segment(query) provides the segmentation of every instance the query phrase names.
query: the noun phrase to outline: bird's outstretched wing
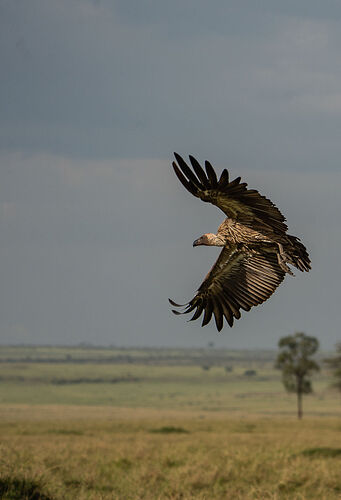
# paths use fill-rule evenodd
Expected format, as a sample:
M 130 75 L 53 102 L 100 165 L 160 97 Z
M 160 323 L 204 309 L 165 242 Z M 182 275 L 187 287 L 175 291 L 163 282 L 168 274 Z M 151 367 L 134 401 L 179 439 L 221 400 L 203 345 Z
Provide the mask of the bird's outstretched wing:
M 205 171 L 194 157 L 190 155 L 189 158 L 194 171 L 189 167 L 180 155 L 174 153 L 177 162 L 172 163 L 175 172 L 180 181 L 189 192 L 206 202 L 210 202 L 218 207 L 230 218 L 240 223 L 252 228 L 265 234 L 275 233 L 279 235 L 285 234 L 288 228 L 285 222 L 285 218 L 274 204 L 268 199 L 260 194 L 257 190 L 247 189 L 247 184 L 240 182 L 242 178 L 238 177 L 232 181 L 229 181 L 228 171 L 224 169 L 219 179 L 219 181 L 212 166 L 207 160 L 205 163 Z
M 224 246 L 216 262 L 199 288 L 197 294 L 189 303 L 185 304 L 186 308 L 183 312 L 172 310 L 176 314 L 185 314 L 195 310 L 194 315 L 190 320 L 195 320 L 204 312 L 202 326 L 206 325 L 214 314 L 216 325 L 219 332 L 223 326 L 223 317 L 225 317 L 229 325 L 233 325 L 234 318 L 240 319 L 240 308 L 248 312 L 252 306 L 260 304 L 269 298 L 284 279 L 285 273 L 279 265 L 277 256 L 275 252 L 251 251 L 238 245 Z M 176 307 L 183 307 L 178 304 L 169 299 L 170 303 Z

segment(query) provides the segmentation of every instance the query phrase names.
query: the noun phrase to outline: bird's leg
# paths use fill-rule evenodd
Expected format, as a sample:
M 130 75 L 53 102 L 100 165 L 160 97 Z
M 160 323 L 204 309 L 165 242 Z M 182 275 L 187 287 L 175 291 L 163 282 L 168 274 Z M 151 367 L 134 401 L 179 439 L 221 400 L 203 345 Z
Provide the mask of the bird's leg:
M 294 274 L 288 266 L 286 262 L 289 260 L 287 255 L 285 252 L 282 244 L 278 243 L 279 253 L 277 253 L 278 262 L 280 266 L 284 271 L 292 276 L 296 276 Z

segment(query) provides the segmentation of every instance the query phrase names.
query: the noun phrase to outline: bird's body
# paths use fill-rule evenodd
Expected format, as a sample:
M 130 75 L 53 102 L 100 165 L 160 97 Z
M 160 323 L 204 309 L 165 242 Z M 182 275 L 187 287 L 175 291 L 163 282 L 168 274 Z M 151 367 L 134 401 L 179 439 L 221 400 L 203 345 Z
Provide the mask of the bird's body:
M 305 248 L 296 237 L 289 235 L 271 235 L 262 233 L 228 218 L 226 218 L 221 224 L 218 229 L 216 235 L 210 235 L 209 240 L 205 245 L 212 246 L 224 246 L 230 244 L 238 244 L 242 243 L 244 247 L 253 248 L 264 248 L 266 252 L 271 248 L 277 253 L 279 263 L 288 274 L 293 274 L 286 264 L 291 264 L 303 271 L 308 271 L 310 268 L 310 261 Z
M 226 242 L 238 243 L 241 242 L 252 244 L 262 242 L 271 242 L 272 240 L 269 236 L 237 222 L 232 220 L 233 219 L 226 218 L 221 224 L 218 229 L 217 234 L 223 237 Z
M 223 247 L 220 256 L 200 287 L 195 297 L 188 303 L 184 313 L 196 310 L 191 320 L 197 319 L 204 310 L 203 326 L 209 322 L 213 313 L 219 332 L 223 325 L 223 316 L 232 327 L 233 318 L 240 319 L 240 309 L 248 310 L 269 298 L 282 281 L 286 273 L 293 274 L 288 265 L 289 263 L 302 271 L 310 271 L 310 259 L 305 247 L 298 238 L 287 234 L 287 227 L 284 217 L 275 205 L 257 191 L 248 189 L 246 183 L 240 183 L 240 177 L 230 182 L 227 170 L 224 170 L 218 180 L 214 170 L 209 162 L 205 162 L 206 173 L 194 157 L 189 156 L 194 173 L 180 156 L 175 153 L 178 165 L 173 161 L 173 167 L 178 178 L 188 191 L 205 202 L 210 202 L 223 210 L 227 217 L 220 225 L 216 234 L 206 233 L 193 242 L 193 246 L 205 245 Z M 179 311 L 172 311 L 180 315 Z M 172 305 L 179 306 L 171 301 Z

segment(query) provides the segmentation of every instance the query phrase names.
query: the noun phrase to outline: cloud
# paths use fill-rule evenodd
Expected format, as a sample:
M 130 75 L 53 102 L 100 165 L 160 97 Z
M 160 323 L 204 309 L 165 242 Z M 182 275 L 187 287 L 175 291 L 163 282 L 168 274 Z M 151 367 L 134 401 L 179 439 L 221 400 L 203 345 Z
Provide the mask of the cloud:
M 222 162 L 228 153 L 234 161 L 269 168 L 285 168 L 296 160 L 299 168 L 318 168 L 323 156 L 333 157 L 330 168 L 336 169 L 339 146 L 335 120 L 339 119 L 339 92 L 341 77 L 338 61 L 340 51 L 339 20 L 331 3 L 322 10 L 314 3 L 306 3 L 306 14 L 296 5 L 264 2 L 256 7 L 253 2 L 237 3 L 216 2 L 208 8 L 204 2 L 175 2 L 168 6 L 154 2 L 138 3 L 77 1 L 48 3 L 35 0 L 29 4 L 7 3 L 3 6 L 0 53 L 3 72 L 0 89 L 3 100 L 0 121 L 0 148 L 8 151 L 47 152 L 64 156 L 95 158 L 168 157 L 174 148 L 217 157 Z

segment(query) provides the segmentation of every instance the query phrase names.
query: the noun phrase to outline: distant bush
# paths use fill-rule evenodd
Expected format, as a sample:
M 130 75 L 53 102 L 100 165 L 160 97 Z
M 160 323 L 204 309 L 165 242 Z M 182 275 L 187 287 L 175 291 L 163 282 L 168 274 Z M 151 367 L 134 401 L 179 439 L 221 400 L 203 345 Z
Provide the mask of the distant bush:
M 72 435 L 84 435 L 84 432 L 78 429 L 51 429 L 47 431 L 47 432 L 51 434 Z
M 55 378 L 51 379 L 50 383 L 54 385 L 82 384 L 94 384 L 111 383 L 109 384 L 128 382 L 138 382 L 140 379 L 136 377 L 122 377 L 106 378 L 102 377 L 92 378 L 83 377 L 79 378 L 72 378 L 68 379 L 60 378 Z
M 312 448 L 303 450 L 300 454 L 304 456 L 316 458 L 321 458 L 340 457 L 341 455 L 341 449 L 339 448 L 320 447 L 318 448 Z
M 232 372 L 233 371 L 233 367 L 231 366 L 225 366 L 225 372 L 228 373 Z
M 206 371 L 210 370 L 211 366 L 209 365 L 202 365 L 202 369 Z
M 246 370 L 244 373 L 245 376 L 249 376 L 248 377 L 257 375 L 257 371 L 255 370 Z
M 165 426 L 160 428 L 154 429 L 153 429 L 149 432 L 156 433 L 168 434 L 173 433 L 188 433 L 190 432 L 181 427 Z

